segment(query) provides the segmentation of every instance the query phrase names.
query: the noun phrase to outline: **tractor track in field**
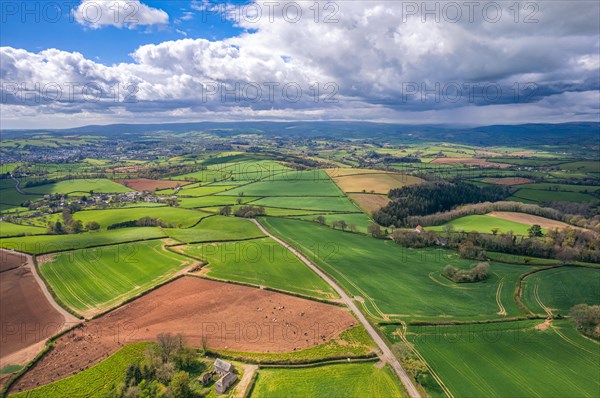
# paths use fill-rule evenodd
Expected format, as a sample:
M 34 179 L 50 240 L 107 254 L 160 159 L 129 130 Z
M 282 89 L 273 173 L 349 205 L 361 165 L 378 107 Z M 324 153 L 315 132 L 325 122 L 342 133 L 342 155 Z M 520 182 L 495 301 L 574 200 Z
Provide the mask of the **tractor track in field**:
M 360 311 L 350 296 L 346 293 L 344 289 L 301 253 L 286 242 L 270 233 L 258 220 L 251 220 L 258 226 L 261 231 L 290 251 L 303 262 L 326 282 L 340 295 L 341 299 L 354 314 L 361 323 L 382 352 L 381 358 L 391 366 L 403 384 L 411 398 L 420 398 L 420 394 L 413 382 L 391 350 L 367 319 Z

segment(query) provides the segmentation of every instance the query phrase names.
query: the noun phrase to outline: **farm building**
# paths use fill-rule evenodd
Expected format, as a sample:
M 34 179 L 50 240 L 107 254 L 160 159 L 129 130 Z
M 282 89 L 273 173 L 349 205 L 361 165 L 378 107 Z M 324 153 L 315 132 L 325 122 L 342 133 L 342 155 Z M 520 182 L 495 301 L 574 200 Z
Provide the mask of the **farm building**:
M 198 376 L 198 380 L 202 385 L 207 386 L 212 380 L 212 373 L 206 373 L 199 377 Z
M 421 225 L 418 225 L 415 229 L 415 230 L 417 233 L 421 233 L 425 230 L 424 229 Z
M 219 358 L 217 358 L 214 364 L 214 368 L 216 372 L 219 376 L 224 376 L 229 373 L 232 372 L 233 368 L 232 364 L 228 362 L 224 361 Z
M 226 392 L 229 387 L 237 380 L 237 374 L 231 372 L 229 373 L 219 379 L 215 384 L 215 390 L 218 394 L 222 394 Z

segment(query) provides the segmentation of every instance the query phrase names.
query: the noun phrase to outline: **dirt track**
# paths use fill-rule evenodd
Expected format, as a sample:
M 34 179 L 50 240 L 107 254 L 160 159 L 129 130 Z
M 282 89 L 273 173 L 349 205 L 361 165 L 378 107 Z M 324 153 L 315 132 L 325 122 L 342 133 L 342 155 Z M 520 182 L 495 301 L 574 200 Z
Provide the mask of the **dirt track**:
M 232 284 L 216 282 L 193 277 L 182 277 L 100 318 L 87 322 L 56 341 L 55 348 L 45 356 L 13 387 L 13 391 L 21 391 L 64 378 L 91 366 L 118 350 L 125 343 L 141 341 L 153 341 L 159 333 L 166 332 L 184 335 L 188 344 L 201 347 L 204 335 L 209 348 L 251 352 L 288 352 L 313 346 L 335 337 L 344 330 L 356 324 L 356 321 L 346 309 L 283 294 Z

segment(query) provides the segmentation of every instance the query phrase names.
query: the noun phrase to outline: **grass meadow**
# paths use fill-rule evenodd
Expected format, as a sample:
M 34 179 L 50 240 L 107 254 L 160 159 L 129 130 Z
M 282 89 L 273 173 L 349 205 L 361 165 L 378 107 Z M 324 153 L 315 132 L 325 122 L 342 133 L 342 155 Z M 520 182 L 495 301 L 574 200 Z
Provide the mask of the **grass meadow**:
M 375 320 L 434 320 L 502 318 L 506 316 L 518 316 L 520 312 L 513 297 L 516 282 L 520 274 L 532 269 L 531 267 L 496 263 L 491 264 L 492 275 L 486 281 L 469 284 L 456 284 L 443 277 L 440 272 L 448 263 L 464 269 L 470 267 L 475 261 L 461 259 L 454 251 L 439 249 L 412 249 L 404 248 L 388 240 L 380 240 L 355 234 L 342 232 L 303 221 L 277 218 L 267 218 L 260 221 L 274 234 L 281 237 L 300 251 L 340 282 L 342 286 L 363 304 L 364 312 Z
M 13 249 L 27 253 L 34 254 L 41 254 L 67 250 L 80 249 L 97 246 L 110 245 L 128 242 L 162 238 L 168 235 L 159 228 L 149 227 L 134 227 L 105 231 L 87 232 L 79 234 L 61 235 L 42 235 L 8 238 L 3 238 L 0 242 L 0 247 L 8 249 Z
M 287 249 L 270 238 L 262 238 L 253 240 L 189 245 L 184 247 L 185 253 L 204 259 L 209 264 L 205 267 L 208 276 L 220 279 L 230 280 L 254 284 L 320 298 L 334 298 L 338 296 L 331 287 Z
M 163 249 L 163 242 L 159 240 L 108 246 L 91 249 L 70 251 L 51 255 L 49 261 L 39 266 L 40 273 L 48 283 L 61 302 L 79 313 L 102 310 L 125 300 L 166 280 L 185 265 L 191 265 L 192 261 L 182 256 Z
M 598 375 L 598 364 L 600 360 L 600 343 L 582 337 L 567 320 L 554 320 L 552 326 L 546 330 L 534 329 L 542 321 L 525 321 L 478 325 L 409 327 L 408 340 L 412 342 L 454 396 L 467 397 L 499 396 L 514 397 L 532 396 L 575 397 L 597 397 L 600 390 L 600 379 Z M 388 327 L 386 335 L 392 338 L 393 327 Z
M 372 362 L 365 363 L 357 363 L 326 365 L 313 367 L 293 368 L 266 368 L 260 369 L 252 392 L 251 397 L 261 398 L 266 397 L 280 398 L 315 397 L 403 397 L 397 378 L 389 366 L 378 367 Z

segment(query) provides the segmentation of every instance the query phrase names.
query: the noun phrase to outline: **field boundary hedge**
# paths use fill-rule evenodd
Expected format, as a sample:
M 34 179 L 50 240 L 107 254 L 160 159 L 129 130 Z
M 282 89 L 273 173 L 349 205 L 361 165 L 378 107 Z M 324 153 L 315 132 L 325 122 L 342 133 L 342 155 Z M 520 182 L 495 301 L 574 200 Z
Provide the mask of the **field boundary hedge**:
M 346 356 L 339 355 L 309 360 L 282 360 L 278 361 L 268 360 L 254 359 L 243 356 L 243 354 L 237 355 L 228 354 L 224 352 L 208 350 L 205 351 L 206 355 L 218 357 L 245 363 L 258 365 L 264 367 L 280 368 L 295 367 L 310 367 L 326 365 L 330 363 L 347 363 L 348 359 L 370 361 L 374 360 L 379 357 L 376 352 L 373 352 L 366 354 L 351 356 L 344 355 Z

